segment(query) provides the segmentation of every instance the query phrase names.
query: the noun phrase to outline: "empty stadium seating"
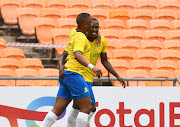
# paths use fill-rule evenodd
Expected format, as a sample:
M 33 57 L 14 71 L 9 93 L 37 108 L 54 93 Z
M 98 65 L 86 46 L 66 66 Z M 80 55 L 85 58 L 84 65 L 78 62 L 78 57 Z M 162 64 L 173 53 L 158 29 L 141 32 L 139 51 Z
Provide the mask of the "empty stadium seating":
M 0 77 L 14 77 L 15 75 L 11 69 L 1 68 L 0 69 Z M 0 80 L 0 86 L 15 86 L 15 80 Z
M 52 37 L 54 45 L 55 44 L 68 44 L 69 39 L 69 35 L 70 31 L 69 29 L 52 29 L 51 34 L 52 32 Z
M 42 10 L 40 9 L 44 7 L 45 7 L 45 2 L 41 0 L 23 0 L 23 6 L 29 8 L 33 8 L 37 10 L 38 11 Z
M 49 8 L 56 8 L 60 10 L 65 9 L 68 5 L 68 1 L 66 0 L 47 0 L 46 3 L 46 7 Z

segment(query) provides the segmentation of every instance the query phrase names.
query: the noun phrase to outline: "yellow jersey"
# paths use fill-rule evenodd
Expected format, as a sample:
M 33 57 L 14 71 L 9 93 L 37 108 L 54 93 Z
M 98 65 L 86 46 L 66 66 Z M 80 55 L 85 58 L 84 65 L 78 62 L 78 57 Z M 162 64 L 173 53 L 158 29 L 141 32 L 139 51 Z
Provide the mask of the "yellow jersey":
M 90 42 L 89 40 L 90 46 L 91 44 L 90 53 L 90 63 L 94 65 L 95 66 L 101 53 L 106 53 L 107 51 L 107 43 L 106 39 L 102 36 L 101 37 L 101 45 L 98 45 L 97 40 L 96 38 L 93 42 Z M 93 78 L 94 74 L 92 70 L 88 68 L 86 72 L 83 73 L 83 78 L 84 76 L 85 81 L 89 82 L 93 82 Z
M 83 73 L 87 71 L 88 68 L 79 63 L 75 58 L 74 52 L 79 51 L 83 52 L 82 53 L 82 54 L 86 60 L 90 62 L 90 44 L 88 40 L 85 35 L 81 32 L 77 32 L 75 27 L 70 33 L 69 36 L 69 42 L 66 48 L 69 47 L 68 48 L 68 52 L 67 63 L 64 65 L 68 68 L 64 70 L 68 71 L 75 72 L 80 74 L 83 75 Z M 66 49 L 64 50 L 67 51 Z

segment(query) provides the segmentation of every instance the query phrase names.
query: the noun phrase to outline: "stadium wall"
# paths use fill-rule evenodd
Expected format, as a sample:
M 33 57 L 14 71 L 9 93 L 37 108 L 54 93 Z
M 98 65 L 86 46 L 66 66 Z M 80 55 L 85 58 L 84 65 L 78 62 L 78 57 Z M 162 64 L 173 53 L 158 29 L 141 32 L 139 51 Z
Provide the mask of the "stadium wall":
M 180 87 L 148 87 L 133 87 L 129 88 L 113 87 L 93 87 L 97 103 L 97 111 L 91 121 L 91 127 L 141 127 L 180 127 L 180 93 L 179 95 Z M 0 87 L 0 127 L 38 127 L 46 114 L 51 109 L 55 102 L 55 98 L 59 87 Z M 60 116 L 58 121 L 52 127 L 66 127 L 67 117 L 71 108 L 72 102 L 67 108 L 65 112 Z

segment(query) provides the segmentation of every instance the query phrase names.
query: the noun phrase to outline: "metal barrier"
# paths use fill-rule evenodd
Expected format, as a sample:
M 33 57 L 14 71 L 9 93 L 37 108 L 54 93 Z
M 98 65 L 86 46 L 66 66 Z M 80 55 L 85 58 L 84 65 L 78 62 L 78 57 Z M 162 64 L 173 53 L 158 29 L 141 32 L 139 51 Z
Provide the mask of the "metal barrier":
M 180 85 L 180 78 L 123 78 L 124 80 L 128 82 L 131 81 L 137 81 L 137 87 L 138 85 L 138 81 L 161 81 L 161 85 L 163 81 L 173 81 L 173 86 L 176 86 L 176 82 L 178 82 Z M 56 77 L 0 77 L 0 80 L 57 80 L 60 78 Z M 94 82 L 99 82 L 102 86 L 102 82 L 114 81 L 118 81 L 117 80 L 114 76 L 114 78 L 110 77 L 112 78 L 108 77 L 102 77 L 98 79 L 97 77 L 94 77 Z

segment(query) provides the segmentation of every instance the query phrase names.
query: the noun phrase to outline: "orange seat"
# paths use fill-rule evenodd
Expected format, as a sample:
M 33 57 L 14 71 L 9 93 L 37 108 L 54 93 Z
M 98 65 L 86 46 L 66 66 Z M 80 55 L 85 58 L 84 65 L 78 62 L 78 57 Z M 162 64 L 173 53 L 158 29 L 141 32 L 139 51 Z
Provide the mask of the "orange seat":
M 87 9 L 86 12 L 90 14 L 93 18 L 95 18 L 99 20 L 100 24 L 99 25 L 101 29 L 104 25 L 103 22 L 104 24 L 104 20 L 108 18 L 107 13 L 107 11 L 103 9 Z
M 180 41 L 178 40 L 165 40 L 164 42 L 164 46 L 166 49 L 170 49 L 180 51 Z
M 180 61 L 178 61 L 177 64 L 177 70 L 180 70 Z
M 70 30 L 68 29 L 54 29 L 50 32 L 52 33 L 53 43 L 56 44 L 68 44 L 69 40 L 69 36 Z
M 92 1 L 86 0 L 70 0 L 69 3 L 69 7 L 72 8 L 80 9 L 85 10 L 89 8 L 90 8 L 91 2 Z
M 0 38 L 0 54 L 1 54 L 3 49 L 6 48 L 7 48 L 6 41 L 2 38 Z
M 96 64 L 96 68 L 97 66 L 100 70 L 101 68 L 102 74 L 103 77 L 108 77 L 108 72 L 102 64 L 100 58 L 99 58 Z
M 119 36 L 117 31 L 116 30 L 108 29 L 101 29 L 100 32 L 100 34 L 106 38 L 107 39 L 120 39 L 120 36 Z
M 12 69 L 10 70 L 14 71 L 19 68 L 20 68 L 20 62 L 15 59 L 9 58 L 1 58 L 0 61 L 0 68 Z
M 112 51 L 117 48 L 115 47 L 118 45 L 120 45 L 115 41 L 109 41 L 107 44 L 107 57 L 108 59 L 112 59 L 113 58 Z
M 40 14 L 37 10 L 30 8 L 18 8 L 17 11 L 18 17 L 18 21 L 22 34 L 27 35 L 33 35 L 35 34 L 34 23 L 34 21 L 33 23 L 34 19 L 40 16 Z
M 147 72 L 144 70 L 135 69 L 131 70 L 127 70 L 127 77 L 130 78 L 148 78 L 149 77 Z M 131 86 L 145 86 L 145 81 L 128 81 L 128 85 Z
M 167 70 L 171 72 L 170 77 L 174 78 L 172 77 L 174 77 L 174 72 L 176 68 L 176 66 L 174 62 L 170 60 L 158 60 L 154 61 L 154 68 L 156 69 L 163 70 Z
M 150 78 L 170 78 L 170 73 L 171 75 L 170 71 L 166 70 L 151 70 L 150 73 Z M 167 81 L 162 81 L 164 82 L 158 81 L 149 81 L 151 82 L 147 82 L 146 85 L 146 86 L 150 87 L 154 87 L 167 86 L 165 87 L 169 86 L 173 86 L 171 85 L 173 84 Z
M 126 26 L 126 21 L 130 19 L 130 15 L 128 11 L 124 9 L 113 9 L 109 10 L 109 18 L 112 19 L 119 19 L 123 21 L 124 21 L 124 22 Z
M 134 1 L 132 0 L 118 0 L 114 1 L 114 8 L 121 9 L 126 9 L 124 10 L 132 11 L 135 7 Z
M 127 75 L 126 76 L 126 71 L 130 68 L 129 64 L 126 60 L 112 59 L 110 60 L 109 61 L 118 74 L 122 77 L 126 77 Z M 111 74 L 110 75 L 111 77 L 115 77 Z
M 178 13 L 177 14 L 178 20 L 180 19 L 180 10 L 176 12 Z
M 145 39 L 151 40 L 155 40 L 164 41 L 166 38 L 165 33 L 163 31 L 159 30 L 146 30 L 145 32 L 144 30 L 144 35 Z
M 46 44 L 51 44 L 52 42 L 52 38 L 50 32 L 50 31 L 56 27 L 56 22 L 54 20 L 47 18 L 36 18 L 35 21 L 36 35 L 38 39 L 39 43 Z
M 133 60 L 130 62 L 132 69 L 137 69 L 144 70 L 148 72 L 152 69 L 152 66 L 150 61 L 146 60 Z
M 153 16 L 151 11 L 144 9 L 136 9 L 132 11 L 132 19 L 140 19 L 144 20 L 149 23 L 149 21 L 153 19 Z
M 75 20 L 74 19 L 66 18 L 61 18 L 59 19 L 58 20 L 58 27 L 60 28 L 67 29 L 71 29 L 77 27 L 77 24 Z
M 76 19 L 79 14 L 83 12 L 81 9 L 78 9 L 71 8 L 67 9 L 64 9 L 63 14 L 64 12 L 64 17 L 69 18 L 71 18 Z
M 116 59 L 125 60 L 129 62 L 134 59 L 134 56 L 132 51 L 131 50 L 123 49 L 114 49 L 112 53 L 114 58 Z
M 161 30 L 165 32 L 169 31 L 171 28 L 171 27 L 170 23 L 166 20 L 151 20 L 150 23 L 150 29 L 155 30 Z
M 158 10 L 154 11 L 154 13 L 155 19 L 159 19 L 166 20 L 171 22 L 176 19 L 176 16 L 174 11 L 170 10 Z
M 43 69 L 39 70 L 40 77 L 59 77 L 59 70 L 57 69 L 51 69 L 45 68 L 47 69 Z M 56 80 L 38 80 L 37 82 L 37 86 L 57 86 L 58 85 L 58 81 Z
M 125 39 L 143 39 L 143 35 L 142 35 L 141 31 L 137 30 L 123 30 L 121 33 L 122 38 Z
M 116 48 L 125 49 L 131 50 L 134 54 L 136 50 L 140 48 L 140 43 L 138 41 L 134 40 L 121 40 L 117 42 L 116 47 Z
M 159 53 L 160 59 L 167 60 L 171 60 L 175 62 L 178 62 L 176 61 L 180 60 L 180 55 L 179 51 L 173 50 L 167 49 L 169 50 L 163 50 L 159 51 Z
M 21 2 L 18 0 L 12 0 L 14 1 L 10 0 L 1 0 L 1 13 L 4 23 L 9 24 L 17 24 L 17 15 L 16 11 L 20 6 L 21 8 Z
M 180 8 L 179 2 L 176 0 L 169 0 L 171 1 L 167 0 L 161 0 L 159 1 L 160 9 L 170 10 L 174 11 L 178 11 Z
M 180 30 L 170 30 L 167 32 L 168 38 L 170 40 L 180 40 Z
M 109 0 L 97 0 L 99 1 L 95 0 L 92 0 L 92 7 L 97 9 L 101 9 L 108 10 L 113 8 L 112 2 Z
M 146 21 L 139 19 L 131 19 L 133 20 L 128 20 L 127 23 L 127 28 L 133 30 L 141 30 L 139 31 L 143 32 L 148 29 L 148 25 Z
M 16 71 L 15 72 L 17 77 L 38 77 L 38 72 L 36 70 L 32 69 L 16 69 Z M 17 80 L 16 82 L 16 86 L 36 86 L 36 81 L 34 80 Z
M 141 49 L 143 50 L 138 50 L 136 51 L 136 55 L 137 59 L 144 60 L 149 60 L 150 62 L 154 62 L 153 61 L 158 59 L 157 53 L 153 50 L 145 49 Z
M 57 24 L 57 20 L 60 18 L 62 18 L 61 11 L 59 9 L 55 8 L 43 8 L 43 10 L 42 8 L 40 12 L 41 16 L 41 17 L 46 18 L 50 18 L 53 19 Z
M 163 50 L 163 46 L 161 42 L 157 40 L 143 40 L 142 39 L 141 44 L 142 49 L 148 49 L 156 51 L 157 54 L 162 48 Z
M 0 68 L 0 77 L 14 77 L 14 74 L 12 70 L 10 69 Z M 15 86 L 15 80 L 0 80 L 0 86 Z
M 27 8 L 33 8 L 39 11 L 41 10 L 41 8 L 45 7 L 45 2 L 42 0 L 24 0 L 23 2 L 23 6 Z
M 173 73 L 175 73 L 175 77 L 178 78 L 180 78 L 180 70 L 177 70 Z M 177 80 L 176 85 L 176 87 L 180 87 L 180 85 Z
M 33 69 L 37 71 L 38 73 L 39 70 L 44 68 L 42 64 L 42 61 L 40 59 L 36 58 L 25 58 L 27 59 L 22 59 L 21 62 L 23 68 L 29 69 Z
M 180 30 L 180 20 L 173 20 L 172 23 L 172 29 L 176 30 Z
M 64 50 L 64 48 L 57 47 L 55 48 L 56 50 L 57 55 L 61 56 L 63 54 Z
M 104 21 L 104 25 L 105 27 L 103 28 L 109 29 L 113 29 L 119 32 L 125 29 L 125 26 L 123 21 L 118 19 L 105 19 Z
M 6 58 L 11 58 L 19 60 L 18 61 L 25 58 L 25 56 L 23 50 L 18 48 L 7 48 L 3 49 L 2 53 L 3 51 L 3 57 Z
M 137 8 L 140 9 L 145 9 L 150 11 L 154 11 L 154 10 L 158 9 L 158 5 L 156 1 L 154 0 L 138 0 L 136 1 L 137 5 Z
M 66 8 L 68 4 L 68 1 L 66 0 L 47 0 L 46 5 L 47 8 L 56 8 L 60 10 L 62 10 Z

